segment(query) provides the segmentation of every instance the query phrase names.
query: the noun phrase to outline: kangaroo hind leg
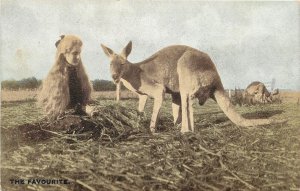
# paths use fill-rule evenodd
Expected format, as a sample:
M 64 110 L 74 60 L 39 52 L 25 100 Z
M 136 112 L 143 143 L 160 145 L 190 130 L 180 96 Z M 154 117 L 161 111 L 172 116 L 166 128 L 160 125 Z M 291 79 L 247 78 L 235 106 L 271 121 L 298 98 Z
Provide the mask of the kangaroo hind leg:
M 191 54 L 189 53 L 185 53 L 179 60 L 177 65 L 177 69 L 179 80 L 179 87 L 181 99 L 182 113 L 182 123 L 181 132 L 183 133 L 188 132 L 192 132 L 194 131 L 194 127 L 193 106 L 193 99 L 195 95 L 195 91 L 194 91 L 197 78 L 196 77 L 190 66 L 192 60 L 191 59 Z
M 194 132 L 194 125 L 193 108 L 192 101 L 193 101 L 191 96 L 186 92 L 182 92 L 181 94 L 182 110 L 182 122 L 181 133 L 192 132 Z

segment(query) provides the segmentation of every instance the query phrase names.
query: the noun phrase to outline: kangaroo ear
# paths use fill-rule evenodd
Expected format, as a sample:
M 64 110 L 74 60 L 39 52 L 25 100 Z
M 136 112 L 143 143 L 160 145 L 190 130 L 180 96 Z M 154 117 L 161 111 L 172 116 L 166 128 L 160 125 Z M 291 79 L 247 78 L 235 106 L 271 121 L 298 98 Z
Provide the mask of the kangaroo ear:
M 128 55 L 131 53 L 132 47 L 132 41 L 130 41 L 122 51 L 121 56 L 126 59 L 127 59 Z
M 114 54 L 113 50 L 112 50 L 104 45 L 102 43 L 101 46 L 104 52 L 108 57 L 112 57 L 113 53 Z

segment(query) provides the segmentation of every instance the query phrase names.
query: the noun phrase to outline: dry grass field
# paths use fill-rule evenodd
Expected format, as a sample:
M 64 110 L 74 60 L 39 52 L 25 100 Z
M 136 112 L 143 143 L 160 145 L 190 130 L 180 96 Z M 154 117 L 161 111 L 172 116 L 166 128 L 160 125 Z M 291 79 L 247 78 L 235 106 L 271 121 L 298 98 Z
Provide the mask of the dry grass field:
M 35 134 L 24 141 L 19 127 L 32 127 L 27 124 L 40 124 L 43 117 L 34 100 L 36 93 L 30 92 L 1 92 L 1 185 L 3 191 L 20 191 L 27 190 L 50 191 L 54 190 L 63 191 L 67 190 L 71 191 L 150 190 L 180 190 L 184 191 L 219 190 L 300 190 L 300 106 L 297 102 L 300 96 L 299 92 L 283 92 L 281 96 L 283 100 L 283 104 L 271 104 L 237 107 L 238 112 L 247 118 L 261 118 L 288 119 L 287 123 L 260 127 L 244 128 L 239 127 L 230 122 L 214 101 L 210 100 L 203 106 L 195 105 L 195 133 L 180 135 L 180 126 L 174 126 L 172 122 L 171 103 L 168 98 L 163 104 L 158 126 L 159 132 L 153 135 L 149 134 L 147 130 L 149 124 L 153 100 L 149 100 L 146 106 L 145 116 L 141 116 L 135 109 L 137 105 L 137 100 L 131 92 L 122 92 L 123 99 L 117 105 L 114 100 L 114 92 L 95 92 L 92 97 L 98 101 L 99 115 L 93 118 L 84 117 L 85 121 L 95 124 L 99 131 L 95 133 L 94 129 L 84 132 L 77 129 L 77 133 L 69 134 L 63 131 L 46 131 L 41 130 L 42 134 Z M 11 184 L 10 179 L 66 179 L 68 184 Z M 55 127 L 60 123 L 53 123 Z
M 35 100 L 37 96 L 38 91 L 30 91 L 25 90 L 13 91 L 4 90 L 6 91 L 1 91 L 1 101 L 3 102 L 22 101 L 26 101 Z M 300 101 L 300 92 L 286 91 L 281 91 L 280 94 L 281 99 L 282 97 L 283 102 L 297 103 L 299 99 L 299 103 Z M 92 99 L 102 98 L 105 99 L 115 99 L 116 95 L 115 91 L 106 91 L 104 92 L 93 92 L 92 95 Z M 124 99 L 137 98 L 137 95 L 131 91 L 125 90 L 126 91 L 121 91 L 121 98 Z

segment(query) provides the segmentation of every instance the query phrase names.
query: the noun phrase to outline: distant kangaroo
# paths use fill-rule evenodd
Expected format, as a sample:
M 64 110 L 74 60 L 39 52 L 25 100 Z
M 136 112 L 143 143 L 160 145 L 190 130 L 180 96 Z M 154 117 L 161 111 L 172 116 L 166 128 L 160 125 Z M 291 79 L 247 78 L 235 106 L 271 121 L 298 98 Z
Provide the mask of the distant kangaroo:
M 125 86 L 130 90 L 139 94 L 139 110 L 143 109 L 148 95 L 154 98 L 154 104 L 150 127 L 151 132 L 155 132 L 157 119 L 158 115 L 163 99 L 165 93 L 171 94 L 172 98 L 172 105 L 174 122 L 180 121 L 180 112 L 182 116 L 182 124 L 181 131 L 182 133 L 194 131 L 194 125 L 192 99 L 197 98 L 200 105 L 204 104 L 208 98 L 212 98 L 218 103 L 220 107 L 232 122 L 240 126 L 251 126 L 264 125 L 274 123 L 279 123 L 284 121 L 265 119 L 246 119 L 236 112 L 228 97 L 225 92 L 218 73 L 214 64 L 208 55 L 200 51 L 190 47 L 181 45 L 176 45 L 167 47 L 159 51 L 144 61 L 134 64 L 130 63 L 127 58 L 131 51 L 132 47 L 132 42 L 130 41 L 120 54 L 116 54 L 113 50 L 101 44 L 105 54 L 110 58 L 110 68 L 113 80 L 116 84 L 122 81 Z
M 261 103 L 272 102 L 271 98 L 271 94 L 267 89 L 265 85 L 261 82 L 257 81 L 255 81 L 250 84 L 249 84 L 245 90 L 243 95 L 244 97 L 249 96 L 253 97 L 254 101 L 253 99 L 252 101 Z

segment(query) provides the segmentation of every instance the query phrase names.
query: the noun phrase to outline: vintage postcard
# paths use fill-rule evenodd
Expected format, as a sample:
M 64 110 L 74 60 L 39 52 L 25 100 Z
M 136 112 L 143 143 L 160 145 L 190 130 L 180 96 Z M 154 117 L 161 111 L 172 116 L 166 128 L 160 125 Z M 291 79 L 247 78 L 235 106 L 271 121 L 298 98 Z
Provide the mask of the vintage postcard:
M 203 1 L 159 0 L 155 1 L 129 0 L 84 0 L 80 1 L 62 0 L 1 0 L 1 69 L 1 191 L 133 191 L 176 190 L 180 191 L 233 190 L 300 190 L 300 32 L 299 1 Z

